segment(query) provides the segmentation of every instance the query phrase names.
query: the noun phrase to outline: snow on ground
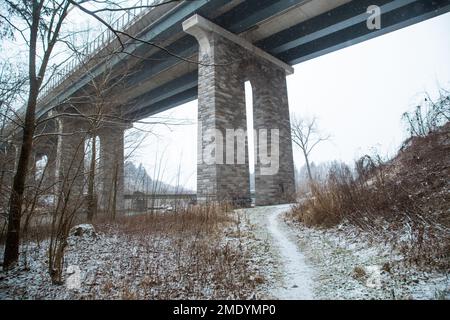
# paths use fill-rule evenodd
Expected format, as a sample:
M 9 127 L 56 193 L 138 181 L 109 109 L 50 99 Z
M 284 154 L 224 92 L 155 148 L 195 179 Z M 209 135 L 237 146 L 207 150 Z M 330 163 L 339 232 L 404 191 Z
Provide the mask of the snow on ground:
M 69 236 L 64 265 L 64 285 L 52 285 L 48 274 L 47 259 L 47 251 L 48 241 L 44 241 L 39 244 L 31 243 L 26 247 L 22 247 L 22 252 L 27 249 L 27 263 L 24 262 L 24 253 L 18 267 L 8 272 L 0 272 L 0 300 L 5 299 L 246 299 L 254 297 L 255 287 L 260 280 L 255 272 L 254 263 L 247 261 L 247 247 L 240 243 L 238 235 L 239 223 L 224 226 L 222 232 L 216 233 L 212 231 L 202 235 L 152 233 L 136 234 L 126 234 L 113 230 L 78 236 Z
M 280 215 L 290 208 L 287 206 L 279 206 L 274 208 L 270 207 L 265 207 L 263 210 L 269 211 L 267 228 L 279 250 L 282 261 L 282 270 L 284 277 L 283 282 L 281 287 L 277 288 L 274 292 L 275 297 L 282 299 L 313 299 L 312 288 L 312 269 L 305 263 L 305 259 L 303 255 L 299 250 L 295 242 L 288 238 L 289 234 L 281 221 L 279 221 Z
M 285 214 L 291 208 L 287 205 L 235 210 L 234 223 L 226 225 L 215 236 L 207 232 L 205 240 L 183 235 L 156 233 L 133 235 L 112 230 L 78 237 L 73 234 L 69 239 L 65 260 L 64 285 L 51 285 L 47 270 L 47 241 L 27 245 L 26 265 L 22 259 L 19 267 L 11 271 L 0 273 L 0 299 L 203 299 L 437 299 L 450 298 L 450 281 L 449 272 L 423 271 L 403 263 L 402 256 L 387 243 L 376 241 L 349 224 L 343 224 L 331 229 L 308 228 L 289 219 Z
M 404 263 L 402 255 L 388 243 L 381 240 L 377 241 L 369 235 L 357 230 L 353 225 L 343 224 L 331 229 L 322 229 L 308 228 L 299 224 L 289 222 L 290 227 L 297 235 L 299 246 L 319 276 L 314 280 L 316 298 L 321 299 L 437 299 L 450 298 L 450 279 L 448 271 L 425 271 Z
M 266 264 L 264 277 L 271 280 L 265 283 L 264 289 L 266 297 L 282 299 L 303 299 L 307 298 L 320 299 L 450 299 L 450 278 L 448 272 L 422 271 L 402 263 L 402 256 L 387 243 L 376 242 L 367 235 L 358 232 L 356 228 L 348 224 L 329 229 L 308 228 L 302 225 L 292 222 L 282 214 L 290 210 L 290 205 L 260 207 L 243 210 L 253 228 L 254 239 L 265 240 L 265 250 L 257 252 L 260 261 L 271 261 L 270 265 Z
M 160 259 L 160 263 L 170 273 L 175 265 L 170 255 L 165 257 L 159 255 L 158 251 L 150 250 L 139 242 L 133 241 L 120 234 L 108 235 L 100 234 L 97 238 L 83 237 L 78 239 L 74 238 L 69 239 L 69 244 L 65 256 L 65 270 L 64 274 L 66 281 L 64 285 L 52 285 L 47 270 L 47 255 L 48 240 L 38 244 L 30 243 L 27 249 L 27 264 L 23 259 L 16 269 L 0 274 L 0 299 L 84 299 L 107 298 L 127 298 L 123 286 L 132 276 L 131 284 L 136 281 L 136 287 L 144 289 L 147 283 L 151 283 L 156 279 L 157 269 L 150 273 L 147 268 L 151 269 L 157 267 L 150 261 L 154 258 Z M 79 271 L 78 275 L 81 279 L 82 285 L 78 287 L 73 285 L 73 281 L 69 278 L 75 268 Z M 159 239 L 159 246 L 165 246 L 172 245 L 165 239 Z M 148 293 L 149 296 L 158 294 L 158 286 L 156 282 L 153 290 Z M 22 247 L 23 252 L 26 248 Z

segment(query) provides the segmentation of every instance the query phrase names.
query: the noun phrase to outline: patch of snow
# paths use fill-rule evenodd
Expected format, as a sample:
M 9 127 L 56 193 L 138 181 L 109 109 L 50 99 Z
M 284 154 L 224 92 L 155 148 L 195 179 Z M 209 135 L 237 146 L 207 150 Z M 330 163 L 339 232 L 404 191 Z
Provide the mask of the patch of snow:
M 347 222 L 330 229 L 310 228 L 292 221 L 282 213 L 288 210 L 289 206 L 270 206 L 242 210 L 250 226 L 244 230 L 242 239 L 251 250 L 252 254 L 250 260 L 255 266 L 254 268 L 267 280 L 258 287 L 266 293 L 260 293 L 259 297 L 273 299 L 311 297 L 318 299 L 450 299 L 450 280 L 449 271 L 429 270 L 420 270 L 416 267 L 404 263 L 404 256 L 385 239 L 377 239 L 372 233 L 364 232 Z M 355 269 L 363 270 L 359 276 L 354 274 Z M 309 285 L 300 287 L 299 283 L 306 283 Z
M 47 258 L 48 240 L 43 241 L 39 244 L 31 243 L 21 247 L 21 260 L 18 267 L 12 270 L 0 272 L 0 300 L 9 299 L 244 299 L 255 296 L 255 288 L 260 278 L 259 271 L 254 265 L 245 266 L 249 248 L 237 238 L 226 239 L 225 235 L 219 232 L 205 234 L 206 240 L 197 240 L 197 247 L 193 245 L 198 234 L 169 234 L 162 232 L 154 232 L 147 234 L 125 234 L 112 229 L 104 232 L 96 232 L 96 237 L 78 236 L 70 235 L 65 255 L 63 277 L 64 285 L 53 285 L 48 274 Z M 236 257 L 230 264 L 221 262 L 225 254 Z M 27 262 L 23 261 L 25 248 L 27 252 Z M 254 282 L 248 281 L 249 275 L 254 275 Z M 231 228 L 230 232 L 236 233 L 235 228 Z
M 381 280 L 381 270 L 380 266 L 376 265 L 372 265 L 374 266 L 369 266 L 365 267 L 365 270 L 368 275 L 368 277 L 366 281 L 366 286 L 370 288 L 375 288 L 379 289 L 382 287 Z
M 78 265 L 69 265 L 66 270 L 67 277 L 66 280 L 66 288 L 69 290 L 76 290 L 80 288 L 81 286 L 81 271 Z
M 272 207 L 272 212 L 268 217 L 268 229 L 280 251 L 283 260 L 284 278 L 284 286 L 275 290 L 275 296 L 281 299 L 312 299 L 313 295 L 311 289 L 312 271 L 306 263 L 303 255 L 299 250 L 298 246 L 288 238 L 286 228 L 281 228 L 279 221 L 280 215 L 286 212 L 291 208 L 288 205 Z
M 450 298 L 450 281 L 449 272 L 435 270 L 431 271 L 420 270 L 416 267 L 403 263 L 404 257 L 390 243 L 383 240 L 378 240 L 371 234 L 362 231 L 347 223 L 328 229 L 309 228 L 303 225 L 288 220 L 289 228 L 297 234 L 298 244 L 304 253 L 307 260 L 312 266 L 315 275 L 313 291 L 318 299 L 445 299 Z M 366 276 L 358 278 L 353 277 L 353 271 L 357 267 L 363 268 Z

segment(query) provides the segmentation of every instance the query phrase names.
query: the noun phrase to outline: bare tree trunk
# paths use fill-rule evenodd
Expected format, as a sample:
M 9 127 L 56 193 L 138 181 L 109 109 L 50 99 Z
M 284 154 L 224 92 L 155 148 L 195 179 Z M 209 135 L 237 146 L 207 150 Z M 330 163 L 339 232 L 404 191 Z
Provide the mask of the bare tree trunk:
M 32 19 L 30 27 L 29 56 L 29 64 L 28 69 L 30 85 L 28 99 L 25 116 L 21 149 L 18 164 L 14 178 L 10 201 L 10 205 L 8 219 L 8 227 L 4 255 L 3 268 L 8 269 L 17 263 L 19 256 L 20 234 L 20 227 L 23 198 L 25 183 L 28 172 L 28 167 L 32 151 L 33 137 L 35 129 L 35 113 L 39 89 L 43 78 L 50 53 L 53 46 L 49 46 L 48 51 L 44 55 L 38 76 L 36 72 L 37 44 L 40 16 L 43 2 L 39 3 L 33 1 L 32 8 Z
M 118 164 L 115 164 L 114 171 L 113 182 L 113 186 L 112 205 L 112 218 L 114 221 L 116 217 L 117 205 L 116 203 L 117 199 L 118 175 Z
M 4 269 L 8 269 L 18 262 L 19 255 L 20 233 L 20 226 L 22 209 L 23 197 L 25 186 L 26 177 L 28 173 L 29 163 L 32 152 L 32 145 L 35 126 L 35 111 L 38 92 L 37 84 L 32 81 L 31 85 L 25 120 L 25 125 L 23 129 L 23 139 L 16 172 L 13 182 L 13 187 L 11 193 L 8 220 L 8 226 L 6 239 L 3 265 Z
M 308 175 L 310 182 L 314 180 L 313 179 L 310 167 L 309 161 L 308 154 L 304 152 L 304 155 L 307 168 Z
M 87 205 L 88 207 L 87 218 L 90 223 L 96 214 L 97 208 L 97 198 L 95 194 L 95 181 L 96 159 L 96 138 L 93 134 L 91 149 L 92 147 L 91 156 L 91 160 L 88 181 L 88 201 Z

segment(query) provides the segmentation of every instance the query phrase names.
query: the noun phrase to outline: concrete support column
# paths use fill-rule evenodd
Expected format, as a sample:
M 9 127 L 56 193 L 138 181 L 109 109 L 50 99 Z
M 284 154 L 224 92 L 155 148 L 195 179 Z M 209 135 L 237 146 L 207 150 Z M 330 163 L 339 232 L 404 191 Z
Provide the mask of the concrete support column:
M 30 158 L 29 165 L 29 169 L 27 177 L 27 183 L 30 187 L 31 186 L 35 187 L 37 183 L 36 176 L 36 166 L 37 156 L 36 151 L 33 150 L 31 153 Z
M 251 82 L 253 87 L 254 117 L 254 128 L 257 136 L 256 147 L 257 152 L 255 159 L 255 205 L 270 205 L 294 201 L 295 190 L 294 169 L 292 149 L 291 131 L 286 79 L 285 73 L 278 69 L 274 68 L 262 68 L 260 71 L 251 75 Z M 278 146 L 276 146 L 274 139 L 278 140 Z M 262 151 L 260 142 L 264 142 Z M 263 149 L 266 144 L 267 149 Z
M 1 146 L 0 153 L 0 189 L 2 193 L 7 194 L 12 186 L 13 182 L 13 178 L 16 170 L 17 162 L 18 155 L 17 146 L 10 142 L 7 142 Z
M 240 47 L 216 33 L 195 27 L 188 32 L 196 36 L 200 44 L 199 61 L 198 117 L 199 133 L 198 140 L 197 197 L 199 201 L 212 200 L 226 200 L 241 201 L 250 198 L 249 169 L 246 133 L 245 86 L 240 76 L 238 64 L 230 64 L 230 62 L 240 59 Z M 227 149 L 226 139 L 235 135 L 239 138 L 239 133 L 243 133 L 240 138 L 241 147 L 245 149 L 238 160 L 238 141 L 234 140 L 235 144 Z
M 99 131 L 98 135 L 100 139 L 100 159 L 101 181 L 101 195 L 100 204 L 103 209 L 111 213 L 114 209 L 119 212 L 124 210 L 124 133 L 125 127 L 117 125 L 118 126 L 112 127 L 104 128 Z
M 58 137 L 54 135 L 50 135 L 41 137 L 35 140 L 33 145 L 34 153 L 33 173 L 35 176 L 37 171 L 36 163 L 46 157 L 47 161 L 44 174 L 42 181 L 36 180 L 36 183 L 41 183 L 40 188 L 43 193 L 52 194 L 57 190 L 53 187 L 56 185 L 57 179 L 56 170 L 57 172 L 57 159 Z M 39 169 L 44 170 L 44 167 Z
M 74 117 L 60 117 L 59 122 L 59 131 L 57 153 L 57 177 L 59 181 L 60 187 L 65 192 L 70 189 L 71 193 L 74 197 L 82 197 L 85 183 L 85 170 L 84 166 L 85 148 L 86 130 L 83 121 Z
M 244 82 L 250 80 L 253 88 L 254 126 L 258 138 L 256 161 L 256 204 L 265 205 L 289 202 L 288 196 L 294 192 L 294 173 L 292 157 L 292 149 L 286 83 L 286 74 L 294 73 L 292 67 L 265 52 L 243 39 L 199 16 L 195 15 L 184 22 L 183 27 L 186 32 L 196 37 L 199 43 L 198 114 L 199 126 L 197 184 L 197 195 L 200 202 L 212 194 L 216 200 L 243 198 L 250 198 L 247 144 L 245 139 L 245 157 L 243 163 L 227 162 L 230 158 L 229 151 L 233 152 L 236 161 L 237 145 L 230 149 L 226 147 L 230 139 L 223 140 L 227 135 L 227 130 L 246 130 L 245 93 Z M 215 144 L 215 163 L 206 157 L 209 153 L 211 144 Z M 211 137 L 209 130 L 216 130 L 216 137 Z
M 50 193 L 53 190 L 55 190 L 55 186 L 57 182 L 57 149 L 56 147 L 50 150 L 46 153 L 47 159 L 47 167 L 45 172 L 44 183 L 44 188 L 48 189 Z

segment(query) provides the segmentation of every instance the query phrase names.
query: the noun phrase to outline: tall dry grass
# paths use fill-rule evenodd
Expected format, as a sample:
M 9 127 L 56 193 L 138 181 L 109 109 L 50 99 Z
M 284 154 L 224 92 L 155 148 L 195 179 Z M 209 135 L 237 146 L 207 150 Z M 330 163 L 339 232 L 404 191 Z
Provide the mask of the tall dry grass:
M 127 234 L 152 233 L 165 232 L 163 233 L 175 234 L 194 231 L 199 232 L 213 232 L 218 230 L 220 226 L 232 220 L 230 213 L 232 208 L 224 204 L 199 205 L 199 206 L 180 207 L 176 211 L 162 212 L 155 211 L 151 213 L 147 213 L 128 215 L 122 215 L 114 220 L 108 215 L 100 215 L 94 220 L 93 224 L 101 231 L 107 232 L 109 230 L 114 229 Z
M 93 283 L 102 283 L 100 288 L 93 290 L 96 294 L 95 298 L 115 297 L 119 294 L 120 298 L 133 299 L 222 298 L 249 298 L 256 285 L 251 279 L 248 267 L 248 253 L 240 246 L 240 239 L 226 239 L 224 230 L 231 228 L 239 229 L 240 220 L 228 205 L 209 205 L 207 206 L 197 206 L 181 209 L 175 212 L 144 214 L 129 216 L 123 216 L 112 222 L 105 218 L 98 218 L 94 223 L 97 230 L 107 236 L 117 235 L 125 239 L 124 246 L 136 248 L 144 254 L 131 257 L 123 271 L 126 275 L 119 280 L 103 274 L 103 281 L 93 281 Z M 108 268 L 114 269 L 118 267 L 112 262 Z
M 391 242 L 404 253 L 412 263 L 449 269 L 450 265 L 450 196 L 448 192 L 450 188 L 450 131 L 448 127 L 428 136 L 414 138 L 408 147 L 401 151 L 397 157 L 389 161 L 382 161 L 380 157 L 365 157 L 356 162 L 354 170 L 344 164 L 336 164 L 332 166 L 325 181 L 320 183 L 311 183 L 311 197 L 305 199 L 294 207 L 292 217 L 309 226 L 331 227 L 342 222 L 350 223 L 380 239 Z
M 233 211 L 231 206 L 224 204 L 212 204 L 178 209 L 173 212 L 157 212 L 127 216 L 122 214 L 113 221 L 109 215 L 100 215 L 93 221 L 96 231 L 96 236 L 70 236 L 67 241 L 64 263 L 64 271 L 70 266 L 78 266 L 82 272 L 81 287 L 75 291 L 66 290 L 64 286 L 52 286 L 45 277 L 38 276 L 33 287 L 28 289 L 25 282 L 18 292 L 24 292 L 26 297 L 37 297 L 51 299 L 128 299 L 247 299 L 253 297 L 259 284 L 251 260 L 252 254 L 246 246 L 240 231 L 245 220 L 241 212 Z M 45 268 L 46 263 L 48 240 L 43 239 L 38 247 L 30 242 L 29 259 L 33 259 L 29 273 L 40 275 L 46 271 L 37 268 Z M 40 238 L 44 237 L 44 224 L 38 228 L 31 226 L 30 230 L 41 231 Z M 63 281 L 70 275 L 63 273 Z M 81 219 L 77 222 L 86 222 Z

